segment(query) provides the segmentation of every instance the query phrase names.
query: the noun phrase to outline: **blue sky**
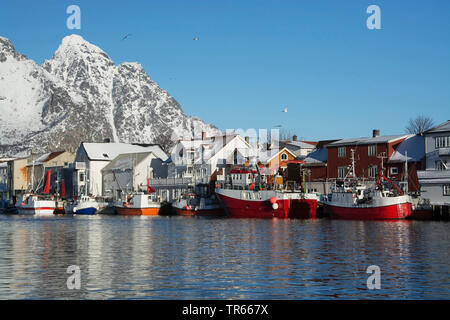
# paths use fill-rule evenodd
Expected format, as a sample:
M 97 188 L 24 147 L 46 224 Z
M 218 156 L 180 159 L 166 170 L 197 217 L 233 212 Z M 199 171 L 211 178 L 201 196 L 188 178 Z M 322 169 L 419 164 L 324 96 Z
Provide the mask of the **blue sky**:
M 198 116 L 223 130 L 235 128 L 270 128 L 279 124 L 306 140 L 369 136 L 374 128 L 380 129 L 382 134 L 402 134 L 408 118 L 421 114 L 432 117 L 437 124 L 450 119 L 450 1 L 354 0 L 337 1 L 239 0 L 186 0 L 124 1 L 4 0 L 0 9 L 0 35 L 11 39 L 16 49 L 39 63 L 51 57 L 64 36 L 76 33 L 100 47 L 118 64 L 125 61 L 139 61 L 151 78 L 178 100 L 186 114 Z M 371 3 L 381 7 L 381 30 L 370 30 L 366 28 L 367 8 Z M 66 8 L 73 3 L 81 7 L 81 30 L 68 30 Z M 288 113 L 281 113 L 283 105 L 288 105 Z M 122 36 L 132 33 L 129 39 L 121 41 Z

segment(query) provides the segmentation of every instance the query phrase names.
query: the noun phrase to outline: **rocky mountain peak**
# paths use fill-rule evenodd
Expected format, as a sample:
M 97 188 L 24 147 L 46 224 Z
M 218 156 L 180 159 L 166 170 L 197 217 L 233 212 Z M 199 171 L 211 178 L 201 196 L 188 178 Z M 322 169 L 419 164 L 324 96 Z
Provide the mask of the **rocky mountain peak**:
M 78 35 L 71 35 L 64 38 L 51 59 L 45 61 L 41 66 L 17 53 L 9 40 L 0 37 L 0 127 L 2 131 L 0 138 L 0 155 L 15 155 L 27 153 L 32 148 L 34 152 L 44 152 L 60 149 L 74 151 L 82 141 L 89 142 L 102 142 L 106 137 L 116 142 L 143 143 L 151 143 L 162 134 L 167 135 L 173 138 L 199 136 L 203 130 L 209 135 L 221 134 L 219 130 L 196 117 L 187 117 L 176 100 L 165 90 L 152 80 L 139 62 L 124 62 L 117 66 L 101 48 L 88 42 Z M 7 63 L 2 63 L 1 59 L 7 59 Z
M 17 52 L 16 51 L 10 40 L 6 38 L 0 36 L 0 63 L 5 61 L 9 58 L 7 57 L 11 57 L 16 60 L 26 60 L 26 56 L 21 54 Z

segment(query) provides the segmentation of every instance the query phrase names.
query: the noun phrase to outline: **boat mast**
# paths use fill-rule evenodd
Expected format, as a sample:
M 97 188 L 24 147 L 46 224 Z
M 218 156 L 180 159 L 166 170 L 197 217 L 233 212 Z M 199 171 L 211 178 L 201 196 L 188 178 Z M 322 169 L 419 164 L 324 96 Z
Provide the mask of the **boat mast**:
M 405 183 L 405 194 L 408 194 L 409 190 L 408 189 L 409 186 L 407 185 L 409 184 L 408 177 L 409 176 L 408 171 L 408 161 L 407 150 L 405 153 L 405 173 L 404 177 Z
M 35 162 L 33 158 L 32 162 L 32 166 L 31 181 L 31 191 L 33 194 L 34 190 L 34 164 Z
M 355 167 L 355 158 L 354 153 L 355 155 L 355 149 L 351 149 L 351 162 L 352 178 L 354 179 L 356 178 Z

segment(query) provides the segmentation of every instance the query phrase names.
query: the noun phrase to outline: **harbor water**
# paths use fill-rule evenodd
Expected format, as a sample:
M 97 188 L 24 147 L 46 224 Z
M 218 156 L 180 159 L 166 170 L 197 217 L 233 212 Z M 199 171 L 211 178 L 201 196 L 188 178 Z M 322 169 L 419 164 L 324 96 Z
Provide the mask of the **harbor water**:
M 69 216 L 41 217 L 0 215 L 0 299 L 450 299 L 450 223 L 438 221 L 343 221 L 324 219 L 309 220 L 247 219 L 181 217 Z M 380 267 L 380 289 L 369 290 L 367 268 L 373 265 Z M 80 271 L 80 289 L 69 289 L 67 283 L 70 276 L 66 269 L 70 266 L 78 266 Z

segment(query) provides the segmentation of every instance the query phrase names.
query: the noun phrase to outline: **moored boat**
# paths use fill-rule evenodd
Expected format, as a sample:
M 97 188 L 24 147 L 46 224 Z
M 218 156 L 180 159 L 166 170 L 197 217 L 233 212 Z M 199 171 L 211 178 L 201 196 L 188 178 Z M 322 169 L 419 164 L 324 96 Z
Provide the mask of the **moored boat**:
M 94 215 L 97 211 L 99 206 L 98 205 L 94 198 L 87 196 L 81 196 L 81 197 L 75 200 L 68 202 L 65 203 L 64 208 L 66 214 L 89 215 Z
M 50 177 L 51 173 L 50 170 L 47 173 L 45 186 L 43 190 L 43 195 L 33 193 L 33 192 L 23 194 L 20 199 L 16 204 L 16 207 L 18 211 L 18 214 L 37 215 L 53 215 L 56 207 L 56 203 L 53 196 L 49 195 L 50 191 Z M 34 170 L 32 173 L 32 179 L 34 174 Z M 32 180 L 31 186 L 33 186 L 33 178 Z M 34 162 L 33 164 L 33 171 L 34 169 Z
M 213 195 L 207 197 L 191 193 L 189 194 L 184 194 L 181 199 L 179 199 L 172 204 L 175 209 L 179 215 L 190 216 L 224 216 L 225 212 L 215 196 Z
M 383 165 L 381 169 L 381 173 L 377 175 L 377 188 L 368 188 L 366 185 L 359 183 L 356 177 L 354 167 L 354 152 L 352 149 L 352 162 L 349 172 L 350 178 L 344 180 L 340 186 L 336 185 L 331 193 L 323 199 L 324 213 L 329 215 L 330 218 L 335 219 L 375 220 L 398 219 L 404 219 L 410 217 L 412 212 L 412 200 L 410 196 L 406 194 L 396 185 L 383 174 Z M 386 189 L 387 182 L 391 187 Z
M 215 192 L 226 211 L 230 217 L 243 218 L 316 218 L 317 199 L 316 194 L 304 193 L 299 190 L 281 190 L 256 187 L 255 183 L 257 176 L 262 182 L 263 178 L 256 170 L 242 169 L 244 170 L 231 170 L 231 186 L 225 183 L 217 184 Z
M 147 194 L 142 193 L 144 192 L 138 192 L 127 197 L 126 201 L 115 204 L 116 213 L 120 215 L 143 216 L 158 215 L 160 204 L 155 195 Z
M 46 196 L 28 193 L 21 196 L 20 200 L 17 202 L 16 207 L 18 211 L 18 214 L 37 215 L 53 215 L 55 210 L 55 200 L 50 196 Z

